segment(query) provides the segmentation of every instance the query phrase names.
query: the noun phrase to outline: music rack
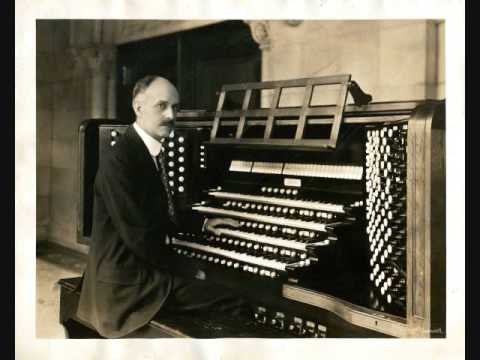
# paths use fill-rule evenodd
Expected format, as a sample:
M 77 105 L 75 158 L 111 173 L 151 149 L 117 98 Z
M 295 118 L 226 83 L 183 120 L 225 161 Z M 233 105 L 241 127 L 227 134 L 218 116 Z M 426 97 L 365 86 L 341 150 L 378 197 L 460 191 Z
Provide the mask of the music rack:
M 351 74 L 287 80 L 224 85 L 220 93 L 215 114 L 210 140 L 210 144 L 235 145 L 261 145 L 291 147 L 321 147 L 329 149 L 335 149 L 337 143 L 348 93 L 350 92 L 356 105 L 360 106 L 368 104 L 371 100 L 371 96 L 363 92 L 355 81 L 351 81 Z M 311 102 L 315 90 L 319 89 L 320 93 L 330 86 L 336 88 L 335 103 L 330 106 L 316 106 Z M 303 91 L 302 106 L 280 106 L 281 98 L 288 89 Z M 268 108 L 250 108 L 253 90 L 263 94 L 267 91 L 273 92 Z M 243 92 L 242 109 L 228 110 L 223 107 L 228 94 L 235 92 Z M 305 138 L 306 130 L 308 126 L 317 127 L 331 127 L 327 138 L 319 134 L 314 138 Z M 294 130 L 287 134 L 275 135 L 283 117 L 295 121 Z M 238 118 L 234 136 L 222 136 L 220 129 L 232 118 Z M 253 138 L 247 135 L 248 127 L 262 127 Z

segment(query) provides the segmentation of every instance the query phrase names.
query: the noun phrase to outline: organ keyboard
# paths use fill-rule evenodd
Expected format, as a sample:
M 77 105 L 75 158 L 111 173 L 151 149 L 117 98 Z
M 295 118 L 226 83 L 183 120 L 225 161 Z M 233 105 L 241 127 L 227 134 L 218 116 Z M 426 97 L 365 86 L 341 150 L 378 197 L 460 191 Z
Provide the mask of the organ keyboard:
M 288 199 L 289 198 L 269 197 L 263 196 L 217 191 L 211 191 L 208 195 L 222 199 L 237 200 L 247 202 L 251 202 L 275 205 L 293 208 L 308 208 L 312 210 L 317 210 L 317 217 L 324 217 L 325 212 L 344 213 L 349 209 L 343 205 L 311 201 Z M 291 194 L 295 196 L 297 190 L 270 188 L 262 187 L 261 191 L 264 192 L 282 195 L 284 194 L 287 196 Z
M 283 208 L 279 216 L 275 216 L 261 215 L 257 213 L 246 212 L 227 210 L 203 206 L 194 206 L 192 209 L 204 214 L 231 217 L 240 219 L 257 221 L 270 224 L 277 224 L 294 228 L 300 228 L 304 229 L 325 232 L 336 224 L 332 224 L 327 225 L 322 223 L 289 219 L 281 216 L 282 214 L 287 215 L 288 213 L 288 208 Z
M 341 77 L 248 84 L 225 85 L 221 92 L 217 112 L 180 114 L 171 147 L 171 182 L 177 186 L 182 175 L 183 190 L 174 187 L 177 200 L 188 214 L 181 232 L 171 237 L 173 271 L 225 285 L 247 297 L 255 307 L 255 321 L 293 336 L 330 337 L 445 337 L 445 215 L 444 102 L 426 101 L 347 104 L 344 90 L 354 87 L 358 97 L 359 86 Z M 340 84 L 339 95 L 344 97 L 334 105 L 311 106 L 305 97 L 302 107 L 279 108 L 283 88 L 306 86 L 305 95 L 330 81 Z M 222 100 L 229 91 L 244 91 L 248 98 L 252 90 L 273 89 L 277 96 L 267 109 L 249 109 L 247 100 L 238 111 L 222 111 Z M 236 218 L 241 227 L 220 227 L 217 235 L 191 232 L 188 225 L 188 216 Z M 102 152 L 114 141 L 107 136 L 100 141 Z M 118 125 L 104 124 L 106 134 Z M 181 143 L 182 153 L 177 151 Z
M 224 250 L 220 248 L 216 247 L 178 240 L 174 237 L 172 240 L 172 245 L 180 247 L 185 247 L 203 252 L 203 253 L 217 255 L 224 258 L 221 260 L 217 257 L 201 255 L 201 253 L 183 252 L 186 254 L 193 254 L 198 258 L 206 259 L 215 263 L 230 264 L 229 259 L 238 261 L 247 264 L 242 266 L 243 270 L 248 269 L 254 273 L 258 273 L 258 267 L 253 268 L 248 265 L 254 265 L 285 272 L 289 263 L 269 259 L 259 256 L 249 255 L 245 253 L 228 250 Z M 231 264 L 235 268 L 239 267 L 239 263 L 237 262 Z M 277 273 L 273 272 L 273 277 L 275 277 Z M 183 253 L 179 249 L 178 253 Z

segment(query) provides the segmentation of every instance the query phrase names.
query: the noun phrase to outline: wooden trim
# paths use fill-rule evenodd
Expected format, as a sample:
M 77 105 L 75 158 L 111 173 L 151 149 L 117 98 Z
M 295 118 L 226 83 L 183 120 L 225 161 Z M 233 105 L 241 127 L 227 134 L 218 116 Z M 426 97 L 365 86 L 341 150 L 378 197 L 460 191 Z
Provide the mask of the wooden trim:
M 432 123 L 435 107 L 434 101 L 422 105 L 417 108 L 409 121 L 407 146 L 407 250 L 409 255 L 407 259 L 407 322 L 412 336 L 421 337 L 431 337 L 431 314 L 432 310 L 431 285 L 432 270 L 431 265 L 432 246 L 442 246 L 442 244 L 433 244 L 431 236 L 432 218 L 431 220 L 432 202 L 431 185 L 434 168 L 441 165 L 431 163 L 432 155 Z M 438 194 L 439 197 L 446 194 Z
M 399 122 L 408 120 L 410 117 L 407 115 L 388 115 L 384 116 L 366 117 L 368 116 L 344 118 L 343 123 L 348 124 L 370 124 L 390 122 Z M 176 126 L 179 127 L 212 127 L 214 120 L 184 120 L 182 121 L 177 121 Z M 313 125 L 329 124 L 333 123 L 333 119 L 312 119 L 308 122 Z M 281 126 L 294 126 L 297 124 L 297 120 L 282 120 L 276 120 L 276 125 Z M 249 121 L 249 125 L 265 126 L 267 120 L 253 120 Z M 222 123 L 226 126 L 235 126 L 239 123 L 234 120 L 223 120 Z
M 210 144 L 220 144 L 229 145 L 227 144 L 236 145 L 249 145 L 282 146 L 288 146 L 311 147 L 328 147 L 331 143 L 329 139 L 307 140 L 302 140 L 300 144 L 294 139 L 275 139 L 274 143 L 265 142 L 265 139 L 237 139 L 217 138 L 210 142 Z
M 246 117 L 241 115 L 240 120 L 240 121 L 238 125 L 236 136 L 236 138 L 241 138 L 243 134 L 245 126 L 246 121 Z M 247 89 L 245 92 L 244 98 L 242 106 L 242 110 L 247 110 L 250 101 L 251 93 L 251 89 Z
M 297 128 L 295 136 L 295 140 L 299 140 L 303 138 L 306 122 L 306 117 L 307 117 L 306 113 L 308 109 L 311 99 L 313 91 L 313 86 L 311 83 L 307 83 L 307 85 L 305 89 L 304 101 L 302 106 L 302 110 L 299 117 L 298 122 Z
M 283 285 L 282 296 L 288 299 L 297 301 L 330 311 L 349 323 L 382 333 L 397 337 L 404 337 L 408 336 L 408 329 L 403 318 L 374 311 L 364 307 L 356 305 L 330 295 L 290 285 Z
M 276 111 L 275 110 L 278 105 L 280 97 L 281 89 L 279 86 L 278 88 L 276 88 L 270 105 L 270 109 L 268 109 L 268 116 L 265 130 L 264 135 L 264 139 L 268 139 L 272 137 L 271 136 L 275 120 Z
M 221 90 L 230 91 L 236 91 L 250 89 L 273 89 L 279 87 L 303 87 L 307 82 L 311 83 L 315 85 L 326 85 L 342 83 L 344 82 L 346 78 L 350 76 L 348 73 L 343 75 L 339 75 L 319 77 L 309 78 L 303 78 L 287 80 L 267 81 L 250 83 L 232 84 L 224 85 Z
M 348 77 L 342 81 L 343 86 L 341 88 L 337 98 L 337 106 L 331 131 L 329 144 L 332 148 L 336 147 L 337 142 L 340 128 L 343 118 L 344 107 L 346 102 L 348 90 L 348 82 L 350 81 L 351 77 L 349 74 Z
M 359 106 L 352 104 L 346 104 L 344 110 L 344 117 L 365 117 L 388 116 L 410 115 L 415 108 L 426 101 L 421 100 L 410 100 L 412 101 L 389 102 L 384 102 L 372 103 L 363 106 Z M 217 115 L 216 111 L 198 110 L 183 110 L 178 113 L 177 118 L 177 122 L 181 123 L 183 119 L 194 118 L 213 118 Z M 329 105 L 309 107 L 310 111 L 309 115 L 319 115 L 331 113 L 335 106 Z M 268 109 L 250 109 L 244 115 L 254 117 L 268 117 Z M 295 108 L 284 108 L 276 109 L 276 116 L 289 116 L 294 111 L 298 111 L 299 107 Z M 224 117 L 239 117 L 243 115 L 242 110 L 223 110 Z M 442 101 L 434 101 L 439 103 Z
M 222 109 L 225 99 L 225 91 L 222 90 L 220 94 L 218 103 L 217 104 L 217 109 L 213 123 L 211 134 L 211 140 L 213 140 L 217 135 L 218 130 L 220 125 L 220 115 L 219 111 Z

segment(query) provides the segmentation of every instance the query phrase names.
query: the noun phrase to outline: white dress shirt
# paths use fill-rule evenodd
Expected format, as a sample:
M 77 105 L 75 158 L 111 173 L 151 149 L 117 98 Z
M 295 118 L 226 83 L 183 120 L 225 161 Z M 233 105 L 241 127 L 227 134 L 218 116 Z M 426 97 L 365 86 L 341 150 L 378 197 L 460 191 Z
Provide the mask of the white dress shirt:
M 151 136 L 147 133 L 135 122 L 133 125 L 134 128 L 143 141 L 152 157 L 154 163 L 157 170 L 158 172 L 159 168 L 157 161 L 157 158 L 160 153 L 162 149 L 162 143 Z

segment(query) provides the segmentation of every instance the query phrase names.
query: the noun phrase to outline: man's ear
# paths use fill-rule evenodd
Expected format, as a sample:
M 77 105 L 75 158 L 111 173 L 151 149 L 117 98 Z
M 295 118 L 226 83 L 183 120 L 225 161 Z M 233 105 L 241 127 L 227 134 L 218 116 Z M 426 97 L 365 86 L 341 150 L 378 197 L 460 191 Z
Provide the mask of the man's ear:
M 132 102 L 132 106 L 135 113 L 137 117 L 140 115 L 141 111 L 141 102 L 137 99 L 139 98 L 135 98 Z

